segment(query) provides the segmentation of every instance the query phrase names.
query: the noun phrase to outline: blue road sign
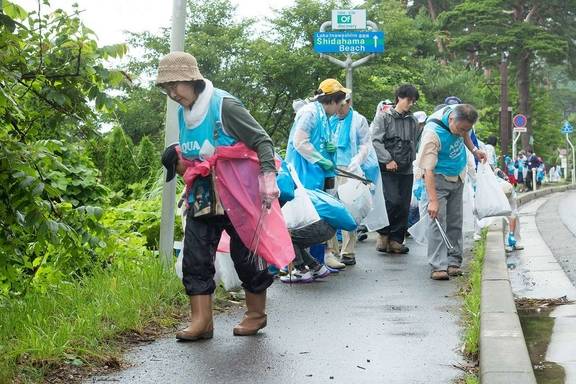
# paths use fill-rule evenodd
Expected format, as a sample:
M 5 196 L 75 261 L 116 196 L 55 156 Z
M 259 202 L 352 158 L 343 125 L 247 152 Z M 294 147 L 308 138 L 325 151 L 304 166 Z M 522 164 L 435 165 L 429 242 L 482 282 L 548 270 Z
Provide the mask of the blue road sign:
M 573 126 L 567 121 L 565 121 L 564 124 L 561 129 L 561 132 L 566 134 L 568 133 L 572 133 L 573 131 Z
M 357 53 L 384 53 L 384 32 L 346 32 L 314 32 L 314 50 L 319 53 L 342 53 L 346 54 Z
M 516 127 L 526 127 L 528 121 L 526 116 L 521 114 L 518 114 L 513 117 L 513 125 Z

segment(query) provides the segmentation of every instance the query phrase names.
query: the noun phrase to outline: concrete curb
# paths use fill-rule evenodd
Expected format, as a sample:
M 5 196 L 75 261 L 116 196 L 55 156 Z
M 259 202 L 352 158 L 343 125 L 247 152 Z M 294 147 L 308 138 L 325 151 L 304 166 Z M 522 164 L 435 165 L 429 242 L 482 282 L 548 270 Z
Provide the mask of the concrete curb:
M 486 384 L 537 384 L 521 327 L 512 292 L 506 261 L 503 234 L 503 222 L 499 221 L 490 226 L 487 237 L 485 258 L 482 272 L 481 295 L 480 324 L 480 382 Z M 561 192 L 576 188 L 573 184 L 555 187 L 546 188 L 521 195 L 517 201 L 519 206 L 551 193 Z
M 502 234 L 503 228 L 503 221 L 498 221 L 489 227 L 486 244 L 486 249 L 482 273 L 481 292 L 480 325 L 480 382 L 488 384 L 536 384 L 536 381 L 514 301 L 505 259 L 504 242 Z
M 540 197 L 553 193 L 562 192 L 576 188 L 576 185 L 572 184 L 560 186 L 553 187 L 549 187 L 545 188 L 535 191 L 526 193 L 521 196 L 517 197 L 517 205 L 520 206 Z

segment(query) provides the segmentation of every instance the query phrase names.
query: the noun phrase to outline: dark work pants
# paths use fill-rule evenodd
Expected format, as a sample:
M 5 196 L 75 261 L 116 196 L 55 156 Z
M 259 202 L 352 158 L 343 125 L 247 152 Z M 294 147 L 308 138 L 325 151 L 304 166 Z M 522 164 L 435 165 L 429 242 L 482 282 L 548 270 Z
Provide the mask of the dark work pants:
M 533 188 L 533 177 L 532 172 L 534 172 L 534 169 L 529 169 L 525 180 L 525 186 L 530 190 L 534 189 Z
M 319 263 L 311 256 L 306 248 L 307 248 L 313 245 L 320 244 L 334 237 L 336 230 L 323 220 L 321 220 L 314 223 L 298 229 L 290 230 L 290 233 L 295 252 L 294 264 L 296 268 L 302 270 L 305 265 L 312 267 L 317 267 Z
M 221 237 L 222 231 L 226 231 L 230 237 L 230 253 L 243 288 L 252 293 L 259 293 L 267 289 L 273 283 L 273 277 L 266 268 L 259 270 L 257 261 L 255 257 L 251 258 L 249 250 L 243 243 L 227 216 L 222 216 L 204 219 L 197 218 L 187 215 L 184 241 L 182 270 L 183 274 L 183 284 L 188 295 L 195 295 L 212 294 L 216 287 L 213 277 L 215 273 L 214 262 L 218 244 Z
M 399 174 L 385 171 L 381 171 L 382 180 L 387 213 L 390 225 L 377 231 L 378 233 L 389 236 L 389 240 L 395 240 L 401 244 L 404 240 L 407 228 L 410 204 L 412 192 L 413 174 Z

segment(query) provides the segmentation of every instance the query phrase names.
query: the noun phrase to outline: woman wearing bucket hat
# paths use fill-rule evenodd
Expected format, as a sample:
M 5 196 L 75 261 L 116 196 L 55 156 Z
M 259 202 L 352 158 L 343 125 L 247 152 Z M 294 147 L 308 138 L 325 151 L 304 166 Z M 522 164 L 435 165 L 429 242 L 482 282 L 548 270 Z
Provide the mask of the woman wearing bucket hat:
M 320 83 L 311 102 L 298 109 L 290 132 L 287 149 L 286 160 L 295 170 L 304 187 L 311 190 L 317 189 L 324 190 L 333 189 L 335 180 L 335 161 L 336 146 L 333 127 L 331 126 L 330 117 L 336 114 L 339 108 L 340 104 L 351 91 L 343 86 L 335 79 L 326 79 Z M 325 262 L 330 268 L 341 269 L 346 266 L 339 262 L 332 253 L 328 253 Z
M 156 85 L 163 89 L 170 98 L 180 104 L 178 111 L 179 137 L 178 159 L 187 166 L 184 178 L 187 184 L 189 208 L 187 212 L 183 254 L 183 285 L 190 298 L 191 320 L 188 327 L 176 333 L 176 339 L 190 341 L 213 338 L 212 295 L 215 289 L 214 274 L 214 256 L 222 231 L 226 230 L 231 239 L 231 256 L 246 293 L 247 312 L 241 323 L 234 328 L 234 335 L 252 335 L 265 326 L 267 318 L 265 313 L 266 289 L 273 283 L 273 278 L 266 269 L 260 267 L 242 239 L 240 227 L 233 222 L 230 209 L 218 211 L 219 203 L 223 202 L 224 196 L 217 197 L 216 185 L 220 194 L 222 175 L 214 176 L 214 170 L 218 171 L 219 160 L 209 163 L 221 149 L 242 143 L 251 150 L 256 151 L 261 175 L 254 175 L 254 183 L 260 184 L 255 188 L 259 193 L 263 206 L 272 207 L 279 193 L 276 183 L 276 170 L 272 141 L 269 136 L 237 99 L 225 91 L 215 88 L 209 80 L 204 78 L 200 72 L 195 57 L 185 52 L 173 52 L 160 59 Z M 168 168 L 167 181 L 174 177 L 176 161 L 167 161 L 162 163 Z M 195 167 L 202 162 L 209 165 L 204 168 L 206 174 L 199 175 Z M 195 174 L 187 178 L 189 169 Z M 170 146 L 167 151 L 174 152 Z

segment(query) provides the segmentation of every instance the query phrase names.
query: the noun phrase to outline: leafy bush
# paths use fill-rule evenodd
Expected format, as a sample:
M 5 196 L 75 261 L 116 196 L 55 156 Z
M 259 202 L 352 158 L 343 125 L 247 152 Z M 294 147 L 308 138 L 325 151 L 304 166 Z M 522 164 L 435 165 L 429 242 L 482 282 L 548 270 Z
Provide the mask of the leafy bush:
M 102 224 L 116 235 L 121 243 L 124 237 L 133 234 L 141 234 L 145 240 L 143 244 L 149 249 L 157 249 L 160 233 L 161 203 L 161 198 L 159 196 L 149 200 L 131 200 L 114 207 L 106 209 L 102 219 Z M 182 233 L 181 228 L 181 221 L 180 217 L 176 217 L 175 228 L 175 233 Z
M 88 273 L 96 266 L 104 262 L 97 253 L 98 248 L 105 246 L 106 232 L 99 221 L 103 211 L 101 207 L 108 202 L 108 190 L 98 182 L 99 173 L 86 154 L 86 149 L 77 144 L 79 138 L 88 139 L 95 136 L 99 112 L 112 112 L 120 105 L 105 92 L 109 89 L 120 86 L 124 79 L 122 72 L 105 68 L 103 64 L 107 58 L 123 56 L 127 47 L 123 44 L 98 48 L 93 32 L 80 21 L 77 6 L 71 15 L 60 9 L 49 13 L 28 12 L 11 1 L 0 1 L 0 147 L 0 295 L 23 295 L 30 290 L 48 291 L 52 287 L 72 280 L 75 276 Z
M 97 260 L 94 249 L 105 244 L 102 239 L 106 232 L 98 221 L 103 211 L 98 205 L 106 203 L 107 189 L 98 183 L 98 172 L 80 147 L 53 140 L 38 141 L 28 144 L 16 142 L 5 135 L 0 137 L 0 199 L 3 203 L 0 207 L 0 291 L 4 294 L 11 293 L 22 294 L 31 286 L 46 290 L 48 286 L 61 280 L 67 275 L 83 273 L 90 269 Z

